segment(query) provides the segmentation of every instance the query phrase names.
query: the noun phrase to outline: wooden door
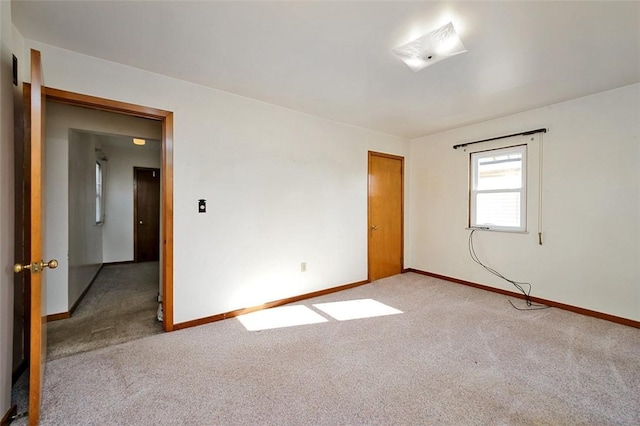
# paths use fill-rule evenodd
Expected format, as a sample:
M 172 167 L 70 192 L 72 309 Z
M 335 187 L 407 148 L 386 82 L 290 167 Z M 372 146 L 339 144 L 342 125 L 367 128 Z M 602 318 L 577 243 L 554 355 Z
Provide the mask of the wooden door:
M 29 382 L 29 425 L 35 425 L 39 423 L 42 388 L 45 373 L 46 351 L 46 307 L 45 272 L 47 267 L 54 268 L 58 265 L 55 259 L 44 264 L 42 251 L 44 230 L 43 191 L 43 177 L 44 106 L 43 79 L 40 52 L 35 50 L 31 50 L 31 80 L 30 95 L 25 110 L 25 117 L 31 123 L 27 127 L 27 137 L 30 141 L 29 147 L 30 155 L 25 163 L 30 171 L 25 171 L 25 192 L 27 192 L 30 206 L 29 213 L 29 222 L 24 225 L 30 229 L 25 233 L 30 235 L 29 241 L 30 247 L 30 259 L 23 259 L 24 264 L 16 264 L 14 270 L 18 273 L 30 273 L 30 307 Z
M 369 152 L 368 183 L 368 242 L 369 276 L 371 281 L 401 273 L 403 268 L 403 192 L 404 170 L 404 158 L 381 153 Z
M 135 234 L 134 240 L 135 252 L 135 262 L 155 261 L 159 260 L 160 228 L 160 169 L 134 168 L 134 198 Z

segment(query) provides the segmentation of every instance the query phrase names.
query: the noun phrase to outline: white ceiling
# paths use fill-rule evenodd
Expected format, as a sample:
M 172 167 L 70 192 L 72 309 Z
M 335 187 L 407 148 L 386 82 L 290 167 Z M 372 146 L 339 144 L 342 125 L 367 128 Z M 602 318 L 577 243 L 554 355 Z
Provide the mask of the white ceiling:
M 23 37 L 326 118 L 409 138 L 413 138 L 622 86 L 640 82 L 640 2 L 519 2 L 467 2 L 291 1 L 287 2 L 137 1 L 12 1 L 12 20 Z M 452 20 L 468 51 L 413 74 L 390 50 Z

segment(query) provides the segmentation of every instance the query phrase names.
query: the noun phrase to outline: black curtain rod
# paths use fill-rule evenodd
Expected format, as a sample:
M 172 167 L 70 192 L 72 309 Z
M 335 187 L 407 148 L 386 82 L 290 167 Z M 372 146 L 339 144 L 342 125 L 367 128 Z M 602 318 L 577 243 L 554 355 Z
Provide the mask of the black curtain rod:
M 463 147 L 474 144 L 485 142 L 496 140 L 518 136 L 530 135 L 538 133 L 546 133 L 548 129 L 544 128 L 539 129 L 518 133 L 502 136 L 481 140 L 462 144 L 454 145 L 452 149 L 457 149 Z

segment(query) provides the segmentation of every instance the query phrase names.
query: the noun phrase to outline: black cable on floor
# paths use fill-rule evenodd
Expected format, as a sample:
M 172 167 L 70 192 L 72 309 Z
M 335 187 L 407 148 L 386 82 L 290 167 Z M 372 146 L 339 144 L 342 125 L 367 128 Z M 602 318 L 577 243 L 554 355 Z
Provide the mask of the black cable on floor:
M 518 310 L 538 310 L 550 308 L 549 306 L 533 303 L 530 298 L 531 284 L 527 282 L 519 282 L 506 277 L 494 269 L 482 263 L 476 254 L 473 242 L 473 235 L 476 229 L 472 229 L 469 238 L 469 252 L 473 261 L 481 266 L 490 273 L 514 285 L 524 296 L 526 302 L 527 308 L 519 308 L 515 306 L 511 300 L 508 300 L 512 307 Z

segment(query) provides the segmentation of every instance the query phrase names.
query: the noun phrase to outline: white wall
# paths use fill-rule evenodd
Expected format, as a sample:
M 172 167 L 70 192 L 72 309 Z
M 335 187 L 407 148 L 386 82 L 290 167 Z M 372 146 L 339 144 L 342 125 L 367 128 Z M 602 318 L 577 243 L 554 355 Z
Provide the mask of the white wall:
M 108 157 L 106 164 L 105 199 L 106 216 L 103 228 L 103 259 L 104 263 L 124 261 L 130 261 L 134 259 L 134 230 L 133 226 L 134 214 L 134 194 L 133 187 L 134 177 L 133 173 L 134 167 L 161 168 L 161 145 L 159 140 L 148 140 L 144 146 L 138 146 L 131 143 L 103 144 L 102 149 Z M 161 127 L 158 122 L 158 130 L 161 134 Z
M 334 122 L 53 47 L 29 41 L 29 45 L 41 50 L 48 85 L 56 88 L 174 111 L 174 320 L 179 323 L 265 302 L 363 280 L 367 278 L 367 150 L 374 150 L 407 156 L 408 140 Z M 197 201 L 200 197 L 208 200 L 208 214 L 197 214 Z M 300 264 L 307 261 L 308 272 L 300 273 Z
M 69 226 L 68 218 L 69 204 L 68 196 L 69 176 L 69 160 L 68 129 L 58 118 L 58 105 L 47 101 L 46 105 L 45 134 L 45 191 L 46 195 L 45 208 L 46 234 L 44 240 L 43 254 L 45 259 L 56 259 L 59 263 L 58 268 L 47 274 L 46 299 L 48 315 L 69 311 L 69 294 L 67 285 L 69 277 L 68 258 L 69 246 L 68 242 Z
M 476 232 L 476 248 L 479 258 L 512 279 L 533 283 L 532 295 L 575 306 L 640 321 L 640 83 L 536 110 L 432 135 L 411 141 L 411 205 L 410 220 L 412 232 L 409 267 L 509 290 L 516 291 L 512 286 L 489 274 L 470 260 L 467 247 L 468 171 L 470 146 L 467 152 L 451 149 L 455 144 L 544 127 L 550 130 L 544 137 L 543 172 L 543 246 L 537 243 L 537 142 L 531 142 L 529 164 L 529 206 L 528 235 L 491 232 Z M 499 144 L 474 145 L 479 150 Z
M 102 247 L 102 226 L 96 224 L 96 178 L 95 166 L 97 158 L 96 149 L 100 148 L 96 135 L 70 130 L 68 144 L 69 148 L 68 213 L 68 242 L 69 246 L 68 257 L 68 295 L 67 306 L 71 307 L 78 299 L 91 282 L 99 270 L 102 263 L 103 254 Z
M 14 157 L 13 140 L 14 134 L 13 107 L 12 66 L 12 40 L 11 7 L 10 2 L 1 1 L 0 6 L 0 235 L 0 290 L 0 419 L 9 410 L 11 401 L 11 392 L 13 317 L 13 289 L 14 275 L 12 269 L 14 261 L 14 248 L 13 244 L 14 226 L 14 169 L 13 165 Z
M 69 172 L 70 168 L 69 157 L 76 153 L 70 152 L 69 145 L 70 129 L 112 134 L 134 135 L 146 138 L 159 138 L 160 129 L 157 122 L 84 108 L 75 107 L 53 102 L 47 102 L 46 109 L 46 221 L 45 254 L 46 259 L 54 258 L 59 261 L 58 269 L 47 275 L 47 314 L 67 312 L 90 282 L 96 270 L 98 252 L 98 247 L 90 240 L 76 239 L 74 247 L 83 248 L 93 247 L 90 255 L 77 253 L 76 261 L 87 255 L 88 263 L 73 263 L 75 274 L 70 272 L 69 220 L 70 216 L 69 203 L 69 194 L 70 188 L 75 191 L 82 189 L 75 186 L 81 183 L 77 180 L 70 180 Z M 72 234 L 78 237 L 91 235 L 91 232 L 78 235 L 77 230 Z M 100 258 L 102 255 L 102 242 L 100 241 Z M 46 84 L 50 85 L 47 79 Z

